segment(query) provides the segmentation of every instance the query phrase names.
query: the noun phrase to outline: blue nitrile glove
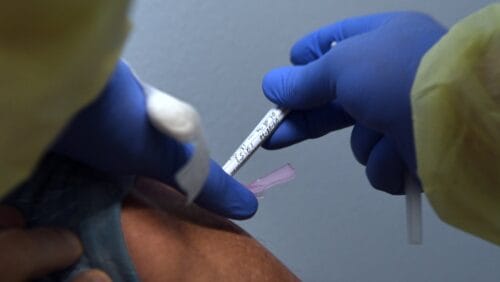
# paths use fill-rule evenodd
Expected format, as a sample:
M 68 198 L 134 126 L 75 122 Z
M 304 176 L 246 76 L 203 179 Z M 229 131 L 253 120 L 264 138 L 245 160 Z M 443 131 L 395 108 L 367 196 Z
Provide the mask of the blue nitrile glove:
M 120 61 L 105 88 L 96 100 L 77 114 L 58 139 L 53 148 L 55 152 L 68 156 L 100 170 L 112 173 L 140 175 L 153 178 L 175 187 L 174 175 L 187 160 L 192 151 L 189 146 L 180 143 L 162 134 L 151 125 L 147 115 L 143 90 L 127 65 Z M 225 173 L 217 163 L 211 161 L 210 173 L 202 191 L 195 202 L 206 208 L 224 216 L 237 219 L 242 219 L 250 217 L 257 211 L 257 201 L 254 195 L 233 178 Z
M 427 16 L 419 13 L 409 12 L 379 14 L 347 19 L 319 30 L 310 34 L 295 44 L 291 52 L 291 61 L 295 66 L 276 69 L 267 74 L 263 81 L 263 90 L 268 99 L 280 106 L 294 110 L 266 143 L 265 147 L 271 149 L 281 148 L 311 138 L 316 138 L 334 130 L 346 127 L 354 124 L 351 140 L 351 146 L 357 160 L 366 166 L 366 173 L 371 184 L 376 188 L 394 194 L 403 194 L 405 174 L 409 173 L 416 178 L 416 165 L 411 116 L 410 97 L 411 88 L 421 57 L 445 34 L 446 29 Z M 331 42 L 338 42 L 332 49 Z

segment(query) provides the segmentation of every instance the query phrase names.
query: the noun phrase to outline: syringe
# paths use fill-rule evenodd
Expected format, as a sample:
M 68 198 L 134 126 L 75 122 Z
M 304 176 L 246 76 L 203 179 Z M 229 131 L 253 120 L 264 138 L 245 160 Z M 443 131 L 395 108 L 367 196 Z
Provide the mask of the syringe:
M 223 170 L 230 175 L 234 175 L 252 155 L 257 149 L 274 131 L 283 120 L 289 112 L 289 110 L 280 108 L 270 109 L 254 129 L 238 148 L 224 165 Z M 422 243 L 422 208 L 421 191 L 415 181 L 408 176 L 405 182 L 406 206 L 408 241 L 409 244 L 418 245 Z M 331 47 L 333 48 L 337 42 L 332 42 Z
M 290 111 L 280 108 L 275 108 L 268 111 L 266 114 L 248 136 L 237 149 L 223 166 L 223 170 L 230 175 L 234 175 L 251 156 L 257 149 L 274 131 Z

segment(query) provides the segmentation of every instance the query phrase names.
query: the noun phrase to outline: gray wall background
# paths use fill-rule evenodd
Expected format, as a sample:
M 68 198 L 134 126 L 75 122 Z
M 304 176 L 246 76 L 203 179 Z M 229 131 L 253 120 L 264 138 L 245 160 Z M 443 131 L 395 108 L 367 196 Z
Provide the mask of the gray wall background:
M 349 140 L 350 128 L 280 151 L 259 151 L 236 176 L 243 182 L 247 182 L 287 162 L 291 162 L 298 170 L 298 179 L 269 193 L 260 202 L 260 208 L 255 218 L 238 223 L 255 237 L 304 281 L 500 281 L 500 248 L 466 234 L 441 222 L 425 201 L 424 206 L 424 245 L 416 247 L 407 245 L 404 198 L 389 196 L 370 188 L 364 174 L 364 168 L 355 162 L 350 151 Z M 274 0 L 233 1 L 171 0 L 145 0 L 136 2 L 132 15 L 135 24 L 125 51 L 125 56 L 144 80 L 195 105 L 201 113 L 213 158 L 220 163 L 224 162 L 267 110 L 272 106 L 262 95 L 260 87 L 262 76 L 272 68 L 288 64 L 288 52 L 291 45 L 304 34 L 326 24 L 346 17 L 390 10 L 412 9 L 429 13 L 448 26 L 465 16 L 493 1 L 475 0 L 443 0 L 439 1 L 395 0 L 372 1 L 368 0 Z

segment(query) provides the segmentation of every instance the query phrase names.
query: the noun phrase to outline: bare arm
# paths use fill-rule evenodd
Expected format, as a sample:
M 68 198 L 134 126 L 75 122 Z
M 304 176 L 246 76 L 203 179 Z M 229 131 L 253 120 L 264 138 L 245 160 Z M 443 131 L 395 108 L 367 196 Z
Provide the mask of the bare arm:
M 137 183 L 137 195 L 130 196 L 124 203 L 121 220 L 126 243 L 141 280 L 146 282 L 153 281 L 298 281 L 299 279 L 295 276 L 276 258 L 253 238 L 229 220 L 217 216 L 195 205 L 185 206 L 183 196 L 169 187 L 155 181 L 147 179 L 140 179 Z

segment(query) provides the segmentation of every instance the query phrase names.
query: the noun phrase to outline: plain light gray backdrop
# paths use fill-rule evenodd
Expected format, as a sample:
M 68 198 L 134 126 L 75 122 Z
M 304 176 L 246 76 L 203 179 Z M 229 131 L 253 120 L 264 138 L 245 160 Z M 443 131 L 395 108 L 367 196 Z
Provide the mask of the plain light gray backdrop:
M 424 201 L 424 244 L 420 246 L 408 246 L 406 236 L 404 198 L 390 196 L 372 189 L 365 178 L 364 168 L 355 161 L 350 150 L 349 139 L 350 128 L 279 151 L 259 150 L 237 176 L 240 181 L 247 182 L 287 162 L 291 162 L 297 169 L 298 176 L 296 180 L 269 193 L 260 202 L 260 209 L 254 218 L 238 223 L 254 236 L 304 281 L 500 281 L 500 251 L 498 247 L 464 233 L 441 222 L 428 204 Z M 449 27 L 458 20 L 493 1 L 477 0 L 406 1 L 388 0 L 379 1 L 361 0 L 264 0 L 244 1 L 224 0 L 214 1 L 192 0 L 143 0 L 136 2 L 132 13 L 134 24 L 124 55 L 144 80 L 195 105 L 201 113 L 213 158 L 222 164 L 268 109 L 272 106 L 263 96 L 260 88 L 262 76 L 270 69 L 288 64 L 289 47 L 303 35 L 321 26 L 347 17 L 391 10 L 416 10 L 428 13 Z

